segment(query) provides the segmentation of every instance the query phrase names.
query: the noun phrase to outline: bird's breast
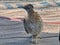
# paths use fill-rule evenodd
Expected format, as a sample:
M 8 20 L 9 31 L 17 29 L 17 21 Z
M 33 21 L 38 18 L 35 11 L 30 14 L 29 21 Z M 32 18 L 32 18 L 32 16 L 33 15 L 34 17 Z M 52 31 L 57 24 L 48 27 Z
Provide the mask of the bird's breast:
M 29 26 L 31 29 L 35 29 L 36 24 L 35 23 L 31 23 L 30 21 Z

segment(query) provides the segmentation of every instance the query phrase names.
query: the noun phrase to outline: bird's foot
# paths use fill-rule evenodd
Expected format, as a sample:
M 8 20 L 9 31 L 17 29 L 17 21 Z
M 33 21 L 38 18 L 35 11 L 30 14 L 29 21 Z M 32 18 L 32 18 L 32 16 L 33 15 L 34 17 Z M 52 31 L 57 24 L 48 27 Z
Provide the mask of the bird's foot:
M 30 41 L 30 43 L 35 44 L 37 44 L 36 41 Z

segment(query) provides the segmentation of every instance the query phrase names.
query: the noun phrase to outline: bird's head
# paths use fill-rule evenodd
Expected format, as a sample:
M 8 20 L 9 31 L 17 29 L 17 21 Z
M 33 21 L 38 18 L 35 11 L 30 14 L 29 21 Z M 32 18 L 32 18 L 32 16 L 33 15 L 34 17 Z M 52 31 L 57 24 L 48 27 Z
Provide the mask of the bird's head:
M 28 4 L 23 7 L 26 11 L 27 10 L 33 9 L 33 5 L 32 4 Z

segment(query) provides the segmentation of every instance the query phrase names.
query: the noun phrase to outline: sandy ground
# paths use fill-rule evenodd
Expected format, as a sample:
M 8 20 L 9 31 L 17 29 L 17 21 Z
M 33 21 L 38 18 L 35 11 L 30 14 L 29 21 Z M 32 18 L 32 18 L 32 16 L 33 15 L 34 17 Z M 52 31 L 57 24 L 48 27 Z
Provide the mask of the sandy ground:
M 5 20 L 0 19 L 1 22 L 0 22 L 0 45 L 59 45 L 59 41 L 58 41 L 58 32 L 59 30 L 58 29 L 54 29 L 55 27 L 53 27 L 53 28 L 51 27 L 49 28 L 49 25 L 46 24 L 45 23 L 46 27 L 48 27 L 48 28 L 45 29 L 41 32 L 39 37 L 41 37 L 41 39 L 38 40 L 39 43 L 38 44 L 33 44 L 29 42 L 31 41 L 31 38 L 27 38 L 27 37 L 31 37 L 31 35 L 28 34 L 27 35 L 24 29 L 23 21 L 17 22 L 17 21 L 10 21 L 5 19 Z M 57 25 L 55 25 L 57 27 Z M 51 30 L 50 28 L 52 28 Z M 53 29 L 53 30 L 52 29 Z M 24 38 L 25 37 L 25 38 Z

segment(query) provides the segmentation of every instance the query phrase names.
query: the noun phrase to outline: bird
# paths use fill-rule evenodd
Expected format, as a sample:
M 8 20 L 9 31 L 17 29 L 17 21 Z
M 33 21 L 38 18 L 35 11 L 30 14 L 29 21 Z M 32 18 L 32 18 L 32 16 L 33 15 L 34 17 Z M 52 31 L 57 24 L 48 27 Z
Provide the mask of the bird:
M 24 18 L 24 22 L 23 20 L 25 30 L 27 34 L 32 34 L 32 41 L 33 43 L 37 43 L 38 41 L 37 40 L 39 35 L 43 28 L 42 29 L 43 25 L 43 22 L 41 16 L 35 11 L 34 10 L 34 6 L 32 4 L 28 4 L 23 7 L 26 11 L 28 15 L 27 17 L 29 18 Z

